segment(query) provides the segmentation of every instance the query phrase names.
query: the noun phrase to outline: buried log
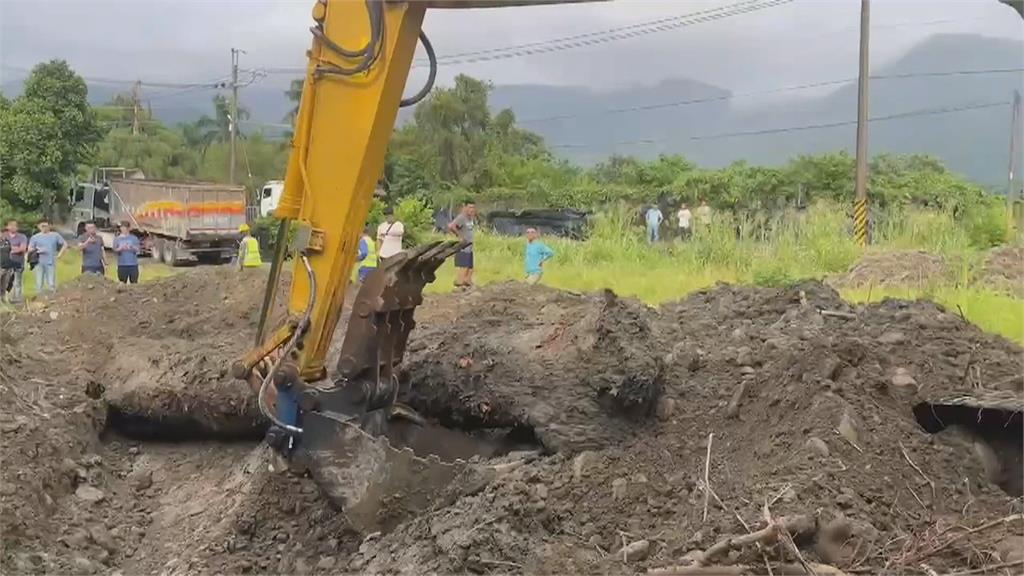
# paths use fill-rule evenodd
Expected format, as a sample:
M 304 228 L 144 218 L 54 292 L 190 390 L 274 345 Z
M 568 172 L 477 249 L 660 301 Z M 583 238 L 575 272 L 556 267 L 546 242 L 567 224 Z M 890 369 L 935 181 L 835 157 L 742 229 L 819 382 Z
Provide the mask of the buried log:
M 741 576 L 745 574 L 755 574 L 760 572 L 765 566 L 753 565 L 721 565 L 705 566 L 700 564 L 688 566 L 672 566 L 650 569 L 645 573 L 650 576 Z M 806 574 L 804 566 L 798 563 L 771 564 L 771 573 L 777 576 L 800 576 Z M 815 563 L 808 564 L 816 574 L 823 576 L 846 576 L 845 572 L 831 565 Z
M 260 439 L 268 424 L 259 412 L 254 396 L 246 383 L 231 378 L 227 368 L 238 344 L 206 341 L 194 342 L 176 339 L 133 341 L 116 348 L 112 359 L 99 375 L 103 390 L 102 397 L 108 407 L 108 426 L 127 436 L 144 439 L 181 440 L 208 439 Z

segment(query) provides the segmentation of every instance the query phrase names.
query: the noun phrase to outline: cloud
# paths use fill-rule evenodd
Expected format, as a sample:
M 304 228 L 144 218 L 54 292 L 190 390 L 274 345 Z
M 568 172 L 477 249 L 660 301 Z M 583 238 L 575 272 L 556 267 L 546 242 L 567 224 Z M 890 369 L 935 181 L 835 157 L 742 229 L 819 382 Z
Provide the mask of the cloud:
M 225 76 L 229 71 L 231 47 L 244 48 L 243 67 L 301 67 L 309 42 L 311 0 L 65 0 L 61 1 L 7 0 L 0 2 L 0 56 L 5 72 L 51 58 L 65 58 L 84 76 L 178 82 L 200 81 Z M 668 78 L 687 77 L 739 90 L 848 76 L 856 72 L 859 3 L 834 0 L 796 0 L 791 3 L 751 13 L 626 40 L 548 54 L 443 68 L 439 79 L 444 83 L 462 72 L 504 83 L 578 84 L 602 89 L 633 84 L 653 84 Z M 424 24 L 439 53 L 446 54 L 519 44 L 664 18 L 732 4 L 735 0 L 620 0 L 608 3 L 480 10 L 432 10 Z M 895 58 L 933 33 L 962 32 L 1021 38 L 1024 26 L 1008 7 L 992 1 L 926 2 L 877 0 L 873 4 L 873 59 L 878 65 Z M 423 72 L 416 72 L 409 85 L 420 81 Z

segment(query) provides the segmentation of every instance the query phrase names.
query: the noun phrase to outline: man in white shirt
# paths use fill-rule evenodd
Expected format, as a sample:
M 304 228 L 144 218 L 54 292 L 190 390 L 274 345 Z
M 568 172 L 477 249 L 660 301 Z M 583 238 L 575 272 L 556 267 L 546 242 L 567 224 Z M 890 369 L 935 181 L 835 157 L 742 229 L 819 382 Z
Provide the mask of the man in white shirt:
M 380 258 L 388 258 L 402 251 L 402 242 L 404 234 L 404 226 L 400 221 L 396 220 L 392 208 L 388 207 L 384 209 L 385 221 L 378 226 L 377 233 L 378 252 Z
M 691 233 L 692 214 L 686 203 L 682 203 L 677 214 L 679 235 L 682 240 L 687 240 Z
M 700 204 L 696 210 L 696 215 L 699 223 L 703 226 L 711 225 L 711 216 L 712 208 L 707 204 L 706 199 L 701 198 Z

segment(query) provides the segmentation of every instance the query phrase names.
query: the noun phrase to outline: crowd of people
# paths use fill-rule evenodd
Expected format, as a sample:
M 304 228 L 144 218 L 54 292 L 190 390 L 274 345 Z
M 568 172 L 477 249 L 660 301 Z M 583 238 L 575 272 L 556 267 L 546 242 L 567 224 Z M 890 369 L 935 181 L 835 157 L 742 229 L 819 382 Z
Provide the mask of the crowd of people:
M 404 225 L 395 216 L 391 208 L 384 210 L 385 220 L 377 227 L 375 239 L 369 226 L 364 229 L 357 246 L 357 264 L 356 281 L 363 282 L 371 272 L 403 249 Z M 474 285 L 474 256 L 473 245 L 477 214 L 475 203 L 467 202 L 462 207 L 459 213 L 446 227 L 446 232 L 467 245 L 454 254 L 455 274 L 454 285 L 457 290 L 470 290 Z M 526 240 L 524 251 L 524 280 L 531 284 L 537 284 L 542 280 L 544 263 L 554 257 L 554 252 L 540 240 L 540 233 L 534 228 L 527 228 L 524 233 Z
M 691 237 L 694 223 L 700 226 L 708 225 L 711 221 L 711 208 L 703 198 L 695 211 L 691 211 L 687 203 L 682 203 L 676 214 L 676 229 L 678 238 L 685 241 Z M 661 240 L 661 231 L 665 221 L 665 216 L 657 204 L 644 208 L 643 215 L 646 227 L 646 237 L 648 242 L 652 244 Z
M 57 283 L 56 265 L 70 246 L 60 233 L 52 229 L 50 221 L 42 220 L 37 224 L 38 231 L 29 238 L 20 232 L 17 220 L 8 220 L 0 236 L 0 302 L 16 304 L 23 299 L 23 278 L 26 267 L 34 273 L 36 293 L 55 292 Z M 139 279 L 138 255 L 141 250 L 141 243 L 138 237 L 131 233 L 130 223 L 125 222 L 120 225 L 118 235 L 113 239 L 112 250 L 116 256 L 118 280 L 124 283 L 137 283 Z M 83 233 L 79 236 L 73 249 L 81 253 L 81 274 L 105 275 L 108 264 L 103 239 L 99 236 L 95 223 L 90 222 L 85 224 Z
M 19 231 L 17 220 L 9 220 L 0 234 L 0 302 L 19 303 L 23 298 L 23 276 L 26 266 L 34 272 L 36 293 L 55 292 L 57 283 L 56 266 L 69 247 L 81 253 L 81 274 L 106 275 L 108 266 L 106 248 L 94 222 L 86 223 L 74 246 L 70 246 L 60 233 L 52 229 L 47 220 L 38 222 L 38 232 L 28 238 Z M 392 209 L 388 208 L 384 211 L 385 220 L 378 225 L 374 236 L 369 226 L 364 229 L 357 246 L 356 280 L 363 282 L 374 269 L 403 250 L 404 224 L 397 219 Z M 474 258 L 473 245 L 477 214 L 475 203 L 467 202 L 447 227 L 447 232 L 466 244 L 454 256 L 455 272 L 454 286 L 461 291 L 474 287 Z M 130 223 L 122 222 L 112 244 L 112 251 L 116 257 L 118 281 L 136 285 L 140 277 L 138 256 L 143 247 L 139 237 L 132 233 Z M 536 284 L 542 280 L 545 263 L 554 256 L 554 251 L 540 239 L 540 232 L 534 228 L 526 228 L 523 257 L 525 282 Z M 252 235 L 249 225 L 239 226 L 240 239 L 236 263 L 241 269 L 262 267 L 259 240 Z M 652 241 L 658 239 L 655 231 Z M 652 216 L 648 211 L 649 223 Z

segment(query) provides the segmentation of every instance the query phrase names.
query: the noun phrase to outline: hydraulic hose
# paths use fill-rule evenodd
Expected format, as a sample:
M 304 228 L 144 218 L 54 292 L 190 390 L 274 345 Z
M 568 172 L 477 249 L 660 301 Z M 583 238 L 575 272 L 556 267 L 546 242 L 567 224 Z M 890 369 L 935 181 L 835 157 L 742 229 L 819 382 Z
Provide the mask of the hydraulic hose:
M 302 434 L 304 429 L 283 422 L 267 407 L 265 397 L 271 381 L 280 368 L 283 360 L 289 356 L 308 327 L 316 299 L 316 278 L 306 254 L 300 254 L 301 260 L 306 270 L 309 283 L 309 295 L 305 312 L 292 337 L 282 350 L 280 354 L 263 380 L 258 393 L 258 406 L 261 413 L 277 426 L 295 434 Z
M 385 30 L 383 7 L 383 0 L 366 0 L 366 7 L 370 22 L 371 36 L 366 46 L 358 51 L 349 51 L 326 36 L 321 24 L 311 27 L 310 30 L 314 37 L 322 43 L 328 50 L 346 58 L 362 58 L 359 63 L 353 67 L 348 68 L 334 64 L 325 64 L 317 67 L 317 72 L 345 76 L 352 76 L 369 70 L 377 59 L 382 49 Z
M 431 91 L 435 83 L 438 70 L 438 63 L 436 55 L 431 42 L 425 33 L 421 30 L 419 34 L 419 39 L 426 51 L 429 62 L 429 73 L 427 81 L 420 91 L 410 98 L 401 99 L 400 107 L 406 107 L 414 105 L 423 100 Z

